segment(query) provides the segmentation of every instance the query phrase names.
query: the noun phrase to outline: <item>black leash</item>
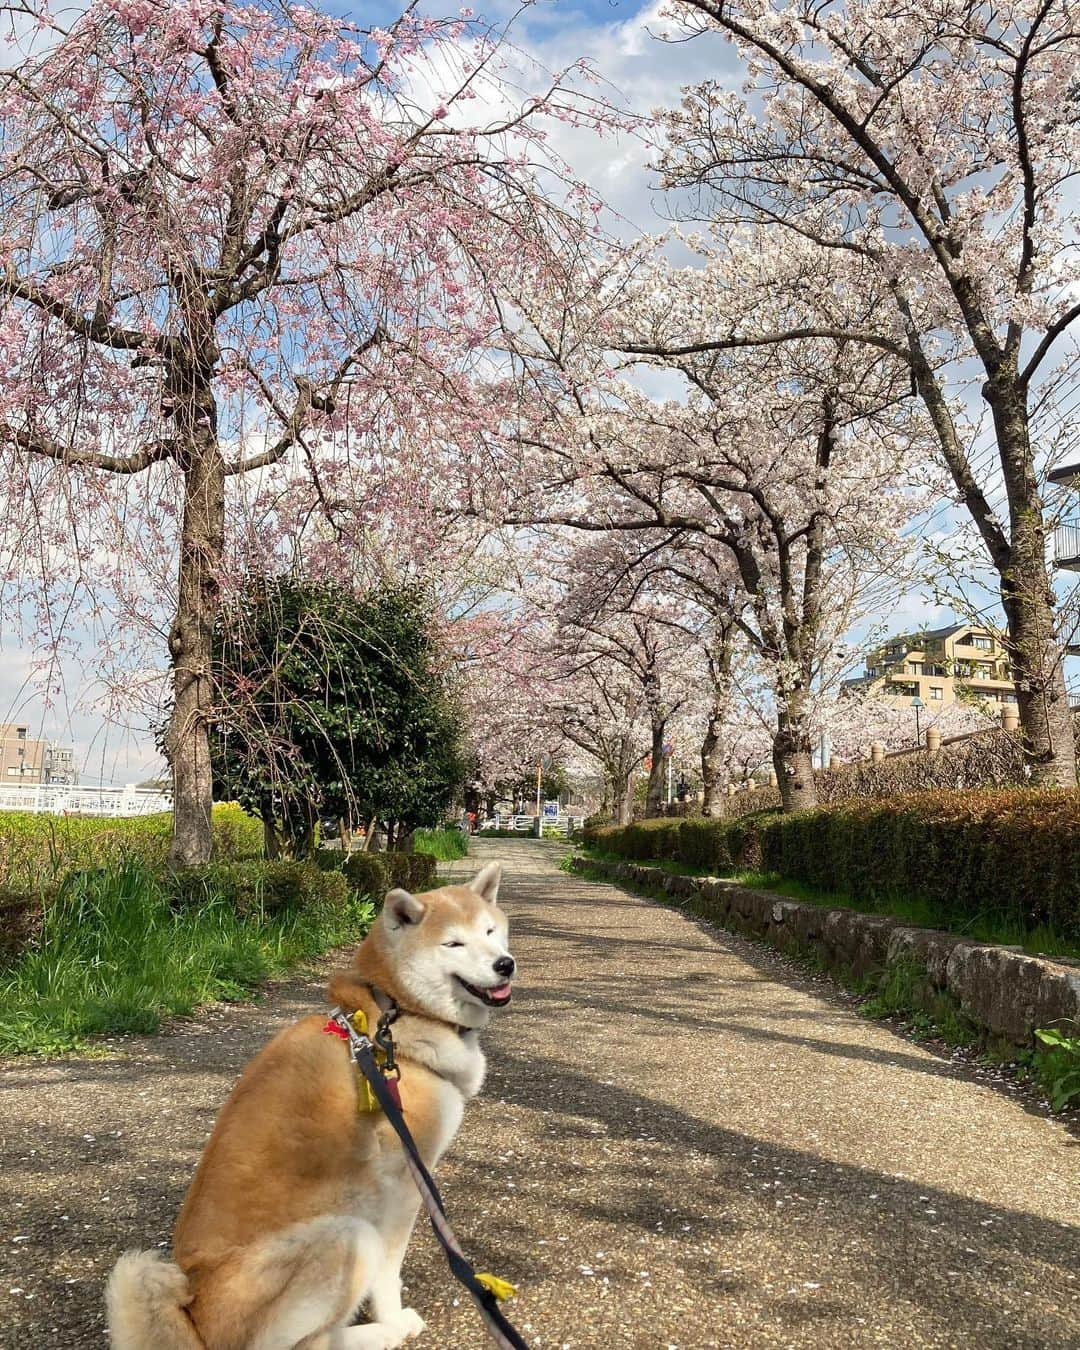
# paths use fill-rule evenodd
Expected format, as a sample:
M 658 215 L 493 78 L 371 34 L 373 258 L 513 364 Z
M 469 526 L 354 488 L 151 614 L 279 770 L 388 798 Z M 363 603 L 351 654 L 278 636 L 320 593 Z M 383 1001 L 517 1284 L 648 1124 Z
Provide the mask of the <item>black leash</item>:
M 443 1249 L 451 1272 L 472 1297 L 494 1342 L 504 1350 L 529 1350 L 528 1345 L 502 1312 L 496 1294 L 483 1280 L 490 1280 L 499 1287 L 504 1283 L 489 1276 L 479 1277 L 466 1257 L 450 1225 L 440 1193 L 425 1165 L 403 1117 L 398 1096 L 396 1080 L 386 1078 L 386 1071 L 397 1071 L 389 1028 L 394 1016 L 386 1015 L 381 1020 L 374 1041 L 386 1060 L 386 1070 L 376 1062 L 372 1040 L 354 1027 L 346 1014 L 336 1010 L 330 1019 L 347 1032 L 352 1057 L 402 1144 L 407 1162 L 436 1237 Z

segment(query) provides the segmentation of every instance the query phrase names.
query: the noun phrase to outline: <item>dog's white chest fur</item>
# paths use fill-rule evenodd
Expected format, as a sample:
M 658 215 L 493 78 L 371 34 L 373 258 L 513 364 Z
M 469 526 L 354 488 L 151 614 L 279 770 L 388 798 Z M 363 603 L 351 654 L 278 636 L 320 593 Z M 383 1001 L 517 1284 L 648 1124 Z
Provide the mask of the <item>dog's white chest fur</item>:
M 404 1059 L 418 1062 L 452 1086 L 466 1102 L 477 1094 L 483 1082 L 486 1069 L 486 1059 L 480 1048 L 477 1030 L 467 1029 L 460 1032 L 438 1023 L 404 1017 L 394 1030 L 399 1055 Z

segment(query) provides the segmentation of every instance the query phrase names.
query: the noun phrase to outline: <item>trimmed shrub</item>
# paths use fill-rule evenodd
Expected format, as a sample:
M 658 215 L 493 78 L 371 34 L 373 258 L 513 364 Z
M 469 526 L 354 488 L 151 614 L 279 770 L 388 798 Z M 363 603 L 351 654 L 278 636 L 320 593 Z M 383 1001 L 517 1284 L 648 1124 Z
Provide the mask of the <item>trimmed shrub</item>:
M 434 888 L 436 877 L 436 857 L 421 850 L 407 854 L 395 853 L 385 855 L 390 861 L 390 876 L 391 886 L 399 886 L 415 893 Z
M 436 872 L 436 859 L 430 854 L 422 852 L 407 853 L 391 852 L 354 852 L 345 856 L 335 850 L 324 849 L 317 852 L 316 861 L 321 870 L 343 874 L 350 890 L 357 894 L 380 901 L 388 890 L 399 887 L 415 892 L 431 889 L 435 882 Z
M 251 860 L 246 862 L 216 863 L 179 870 L 164 875 L 165 888 L 173 907 L 183 910 L 201 907 L 213 901 L 226 904 L 240 917 L 275 917 L 304 909 L 333 909 L 343 907 L 349 899 L 349 886 L 340 872 L 327 871 L 306 862 Z
M 390 886 L 387 870 L 383 860 L 385 856 L 374 853 L 358 852 L 343 856 L 338 854 L 338 864 L 346 879 L 349 887 L 355 894 L 367 896 L 380 902 Z
M 925 901 L 954 931 L 989 923 L 1023 935 L 1042 927 L 1073 943 L 1080 941 L 1080 791 L 1003 789 L 918 793 L 881 800 L 865 799 L 789 815 L 769 811 L 718 820 L 649 821 L 626 827 L 585 830 L 586 844 L 633 860 L 670 859 L 714 872 L 763 871 L 881 908 L 898 899 Z M 677 826 L 675 846 L 664 826 Z
M 214 859 L 238 860 L 261 858 L 264 851 L 264 829 L 261 820 L 249 814 L 237 803 L 222 803 L 214 805 L 212 812 L 212 846 Z
M 985 919 L 1026 932 L 1044 926 L 1072 941 L 1080 940 L 1080 792 L 1020 790 L 912 794 L 889 801 L 857 801 L 826 809 L 774 818 L 763 831 L 763 867 L 816 887 L 882 903 L 901 896 L 922 899 L 954 916 L 952 926 L 958 928 Z
M 728 849 L 726 831 L 717 830 L 717 820 L 699 817 L 683 819 L 679 827 L 678 838 L 679 858 L 684 863 L 716 873 L 731 871 L 731 857 Z
M 720 874 L 737 870 L 755 870 L 761 866 L 762 849 L 761 834 L 763 822 L 770 820 L 774 813 L 766 811 L 753 815 L 716 819 L 700 817 L 651 819 L 622 827 L 592 827 L 583 831 L 583 841 L 586 845 L 637 861 L 655 860 L 674 861 Z

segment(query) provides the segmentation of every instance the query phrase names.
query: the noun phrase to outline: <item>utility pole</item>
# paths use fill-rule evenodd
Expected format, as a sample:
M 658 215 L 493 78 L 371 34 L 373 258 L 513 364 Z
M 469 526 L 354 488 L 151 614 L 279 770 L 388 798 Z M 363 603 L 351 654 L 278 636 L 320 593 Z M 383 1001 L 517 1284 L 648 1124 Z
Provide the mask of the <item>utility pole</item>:
M 537 825 L 536 830 L 538 839 L 543 837 L 543 826 L 541 797 L 543 766 L 542 762 L 537 765 L 536 794 L 536 807 Z

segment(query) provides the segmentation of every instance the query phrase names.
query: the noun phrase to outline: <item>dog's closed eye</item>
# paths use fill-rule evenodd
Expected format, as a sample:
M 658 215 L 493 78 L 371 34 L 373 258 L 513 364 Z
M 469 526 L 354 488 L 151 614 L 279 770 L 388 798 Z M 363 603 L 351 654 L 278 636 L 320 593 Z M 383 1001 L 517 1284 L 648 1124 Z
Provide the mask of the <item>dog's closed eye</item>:
M 464 946 L 463 942 L 456 940 L 451 940 L 441 944 L 445 947 L 454 948 L 459 948 Z

